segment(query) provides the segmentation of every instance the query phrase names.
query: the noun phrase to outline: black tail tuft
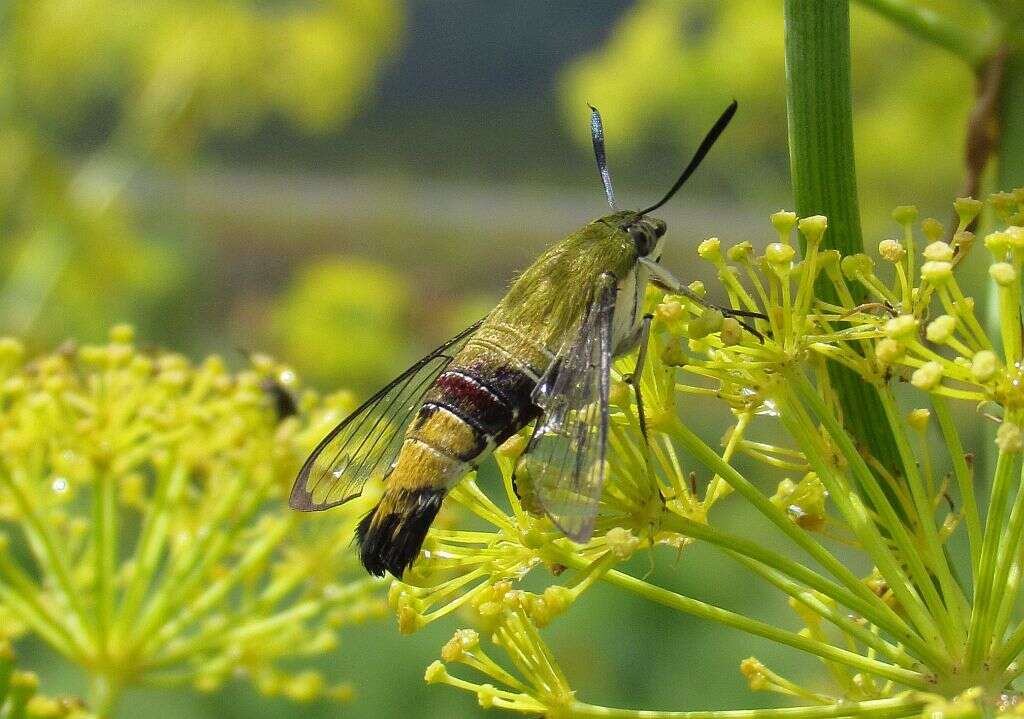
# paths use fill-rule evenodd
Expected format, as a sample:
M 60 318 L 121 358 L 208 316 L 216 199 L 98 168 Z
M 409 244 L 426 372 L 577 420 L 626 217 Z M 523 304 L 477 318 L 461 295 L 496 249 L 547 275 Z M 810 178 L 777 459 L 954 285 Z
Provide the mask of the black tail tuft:
M 356 536 L 360 549 L 361 561 L 369 573 L 376 576 L 383 576 L 386 570 L 397 578 L 401 578 L 404 572 L 417 558 L 427 533 L 441 506 L 447 490 L 441 489 L 425 489 L 421 490 L 395 490 L 396 494 L 392 497 L 387 496 L 361 520 L 356 530 Z

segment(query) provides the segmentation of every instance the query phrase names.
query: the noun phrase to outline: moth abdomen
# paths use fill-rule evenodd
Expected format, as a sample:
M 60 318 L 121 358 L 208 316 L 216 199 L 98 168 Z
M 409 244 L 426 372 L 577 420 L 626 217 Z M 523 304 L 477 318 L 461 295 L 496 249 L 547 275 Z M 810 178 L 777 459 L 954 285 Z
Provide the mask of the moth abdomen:
M 414 419 L 408 428 L 397 458 L 386 479 L 384 495 L 379 503 L 360 523 L 357 534 L 362 562 L 370 573 L 380 575 L 387 570 L 398 578 L 415 559 L 448 489 L 490 454 L 494 448 L 537 416 L 530 396 L 536 383 L 529 373 L 493 361 L 490 370 L 479 361 L 462 364 L 457 359 L 448 370 L 440 374 L 425 395 Z
M 361 561 L 368 572 L 376 576 L 383 576 L 386 570 L 396 577 L 401 577 L 404 572 L 417 558 L 427 533 L 437 514 L 447 493 L 445 488 L 403 489 L 387 492 L 383 500 L 361 520 L 356 531 Z

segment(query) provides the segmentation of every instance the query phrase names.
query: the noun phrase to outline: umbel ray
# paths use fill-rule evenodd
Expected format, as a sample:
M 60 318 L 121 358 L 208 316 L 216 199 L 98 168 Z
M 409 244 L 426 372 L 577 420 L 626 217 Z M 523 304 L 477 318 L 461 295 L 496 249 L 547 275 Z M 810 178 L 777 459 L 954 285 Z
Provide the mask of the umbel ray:
M 401 576 L 418 556 L 425 537 L 448 491 L 498 446 L 532 422 L 537 421 L 523 458 L 534 495 L 543 511 L 568 538 L 583 543 L 593 534 L 604 479 L 609 423 L 609 398 L 612 360 L 641 345 L 638 364 L 642 363 L 650 318 L 642 313 L 647 282 L 704 303 L 660 264 L 666 222 L 649 215 L 670 200 L 694 172 L 737 111 L 735 100 L 716 121 L 675 183 L 660 201 L 642 210 L 618 210 L 606 162 L 603 127 L 598 110 L 591 108 L 592 137 L 598 167 L 612 213 L 589 223 L 548 249 L 512 283 L 506 295 L 488 315 L 425 356 L 360 406 L 325 437 L 302 466 L 291 492 L 290 506 L 303 511 L 325 510 L 359 497 L 370 478 L 384 480 L 382 499 L 358 524 L 356 535 L 362 563 L 371 574 Z M 761 316 L 725 308 L 724 314 Z M 639 382 L 633 382 L 642 415 Z

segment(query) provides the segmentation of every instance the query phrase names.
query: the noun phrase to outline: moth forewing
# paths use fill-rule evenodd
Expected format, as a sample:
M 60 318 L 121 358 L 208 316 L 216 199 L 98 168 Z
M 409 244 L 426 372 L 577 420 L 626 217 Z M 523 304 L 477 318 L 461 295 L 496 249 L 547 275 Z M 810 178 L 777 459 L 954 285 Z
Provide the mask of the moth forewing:
M 558 357 L 536 396 L 536 401 L 545 410 L 526 449 L 525 464 L 532 490 L 547 516 L 569 538 L 582 543 L 588 541 L 592 535 L 603 487 L 609 416 L 608 398 L 610 393 L 613 325 L 618 281 L 613 273 L 605 273 L 600 276 L 586 317 L 571 343 Z

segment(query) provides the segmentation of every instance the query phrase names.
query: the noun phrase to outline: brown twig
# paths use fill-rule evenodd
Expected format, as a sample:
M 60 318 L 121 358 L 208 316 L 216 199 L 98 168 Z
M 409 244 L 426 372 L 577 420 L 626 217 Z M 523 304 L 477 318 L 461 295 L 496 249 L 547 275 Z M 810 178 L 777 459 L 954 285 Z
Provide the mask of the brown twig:
M 999 142 L 999 101 L 1003 83 L 1008 49 L 1004 46 L 979 66 L 976 72 L 976 83 L 975 102 L 968 118 L 964 157 L 966 173 L 960 197 L 976 197 L 980 193 L 982 177 L 989 159 L 997 149 Z M 955 232 L 959 221 L 955 213 L 949 229 L 950 238 Z M 964 229 L 973 230 L 977 220 Z

